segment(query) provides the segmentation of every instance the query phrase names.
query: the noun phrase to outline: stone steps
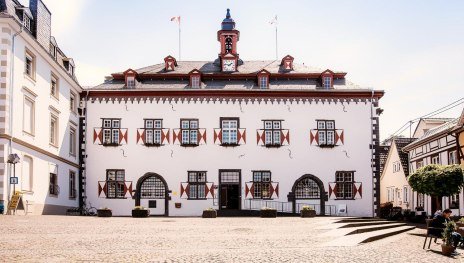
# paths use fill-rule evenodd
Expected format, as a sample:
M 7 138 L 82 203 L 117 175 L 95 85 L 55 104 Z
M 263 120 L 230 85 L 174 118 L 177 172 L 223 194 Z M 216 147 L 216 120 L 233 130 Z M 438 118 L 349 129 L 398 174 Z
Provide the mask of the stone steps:
M 366 243 L 371 242 L 391 236 L 393 236 L 404 232 L 409 231 L 415 228 L 414 226 L 410 226 L 404 225 L 406 226 L 401 226 L 395 227 L 379 230 L 357 234 L 346 235 L 325 243 L 324 246 L 355 246 L 361 243 Z
M 339 223 L 352 223 L 367 222 L 371 222 L 376 221 L 374 222 L 383 221 L 387 221 L 383 219 L 373 218 L 345 218 L 340 220 L 336 222 Z
M 360 222 L 347 223 L 339 228 L 345 228 L 362 227 L 366 226 L 383 225 L 394 224 L 398 222 L 391 221 L 387 221 L 381 220 L 380 221 L 376 221 Z

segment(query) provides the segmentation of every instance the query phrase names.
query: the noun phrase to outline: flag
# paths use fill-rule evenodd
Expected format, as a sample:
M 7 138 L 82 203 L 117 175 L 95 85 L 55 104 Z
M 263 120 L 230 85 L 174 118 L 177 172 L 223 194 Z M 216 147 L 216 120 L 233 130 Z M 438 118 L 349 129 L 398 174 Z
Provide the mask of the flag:
M 179 26 L 180 25 L 181 17 L 179 16 L 175 16 L 171 18 L 170 21 L 176 22 Z
M 275 17 L 270 21 L 268 22 L 272 25 L 278 26 L 277 25 L 277 15 L 275 15 Z

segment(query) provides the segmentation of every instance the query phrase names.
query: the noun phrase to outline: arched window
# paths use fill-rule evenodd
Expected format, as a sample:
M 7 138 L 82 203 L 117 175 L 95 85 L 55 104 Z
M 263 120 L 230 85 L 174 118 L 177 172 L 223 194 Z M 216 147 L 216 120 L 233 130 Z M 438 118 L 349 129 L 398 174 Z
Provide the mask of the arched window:
M 29 156 L 24 156 L 22 162 L 22 169 L 21 188 L 22 190 L 31 191 L 32 191 L 33 183 L 33 159 Z
M 140 197 L 143 199 L 164 199 L 165 197 L 166 187 L 163 181 L 158 178 L 158 177 L 153 176 L 144 180 L 140 188 Z
M 232 51 L 232 39 L 231 37 L 227 37 L 225 41 L 225 49 L 226 53 L 231 53 Z
M 309 178 L 304 178 L 298 182 L 295 188 L 295 198 L 298 199 L 320 199 L 320 190 L 319 186 L 313 179 Z

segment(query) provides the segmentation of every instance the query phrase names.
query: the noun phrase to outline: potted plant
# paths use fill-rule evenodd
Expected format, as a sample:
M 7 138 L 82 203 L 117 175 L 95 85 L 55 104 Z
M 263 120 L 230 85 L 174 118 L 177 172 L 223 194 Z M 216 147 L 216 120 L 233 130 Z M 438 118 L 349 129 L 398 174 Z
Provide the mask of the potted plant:
M 149 215 L 149 210 L 145 208 L 142 206 L 136 206 L 132 211 L 132 217 L 141 218 L 150 216 Z
M 112 210 L 106 207 L 98 209 L 97 210 L 97 217 L 111 217 L 112 215 Z
M 217 217 L 217 213 L 216 210 L 210 207 L 210 208 L 205 209 L 202 214 L 202 218 L 215 218 Z
M 266 207 L 262 207 L 260 211 L 261 218 L 276 218 L 277 214 L 277 210 L 273 208 Z
M 308 205 L 304 206 L 303 206 L 300 212 L 301 213 L 301 217 L 304 218 L 314 217 L 316 216 L 316 212 L 313 207 L 307 206 Z
M 441 245 L 442 249 L 442 254 L 446 256 L 450 256 L 451 255 L 455 248 L 453 245 L 453 239 L 452 234 L 455 230 L 456 228 L 456 224 L 454 221 L 450 220 L 444 224 L 446 226 L 445 227 L 443 231 L 443 240 L 445 242 Z
M 463 217 L 459 219 L 456 223 L 457 227 L 464 227 L 464 217 Z

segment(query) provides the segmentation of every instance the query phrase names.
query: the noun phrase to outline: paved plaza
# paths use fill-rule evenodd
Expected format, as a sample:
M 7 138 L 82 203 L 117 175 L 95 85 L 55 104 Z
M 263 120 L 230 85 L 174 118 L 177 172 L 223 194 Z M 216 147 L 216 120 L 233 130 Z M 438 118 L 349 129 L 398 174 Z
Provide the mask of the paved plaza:
M 262 218 L 219 218 L 213 219 L 191 218 L 140 218 L 118 217 L 108 218 L 61 216 L 0 216 L 1 233 L 0 246 L 0 262 L 7 262 L 377 262 L 460 262 L 464 257 L 460 255 L 450 258 L 441 255 L 440 246 L 432 242 L 431 250 L 422 250 L 424 229 L 417 229 L 374 242 L 352 246 L 333 246 L 329 244 L 338 237 L 333 235 L 335 222 L 338 218 L 291 218 L 287 217 L 270 219 Z M 464 250 L 457 250 L 464 255 Z

